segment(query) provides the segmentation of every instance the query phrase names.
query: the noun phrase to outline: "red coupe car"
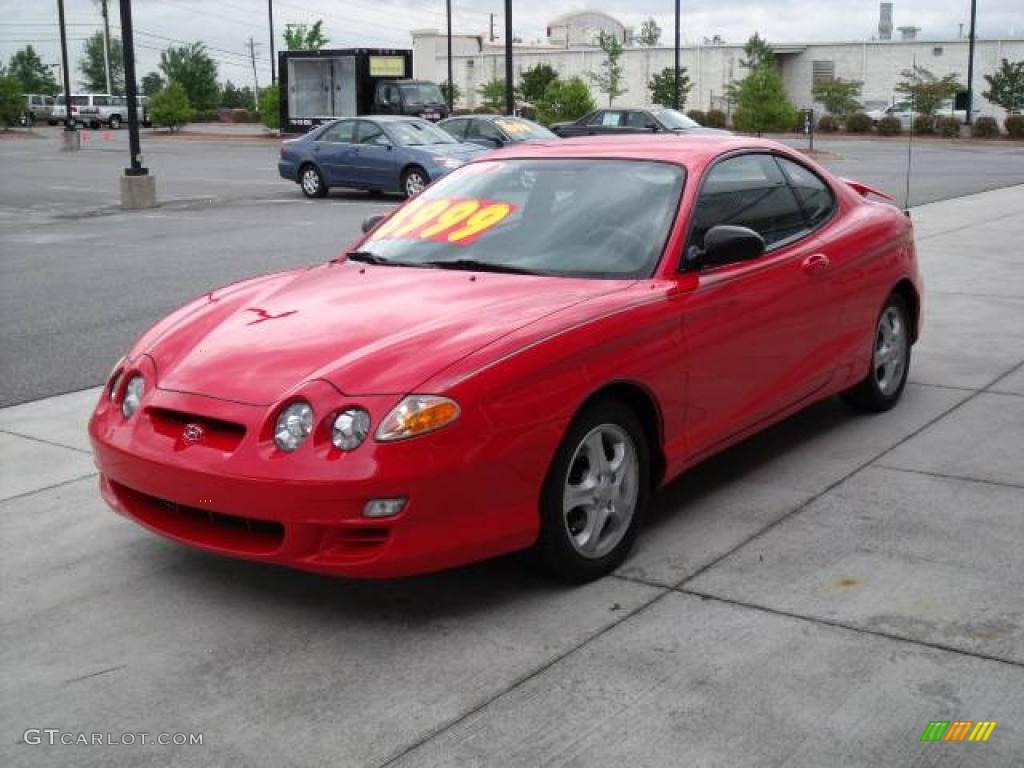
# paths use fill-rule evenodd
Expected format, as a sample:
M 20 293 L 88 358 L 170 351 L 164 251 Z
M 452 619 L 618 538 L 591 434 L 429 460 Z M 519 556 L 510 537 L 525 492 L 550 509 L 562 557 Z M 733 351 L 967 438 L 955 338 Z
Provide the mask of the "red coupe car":
M 922 288 L 909 218 L 861 184 L 838 179 L 803 155 L 771 141 L 712 135 L 598 138 L 525 145 L 490 154 L 456 171 L 386 217 L 371 217 L 351 250 L 330 263 L 249 279 L 198 298 L 146 332 L 113 371 L 89 425 L 103 496 L 116 511 L 169 538 L 210 552 L 351 577 L 393 577 L 441 569 L 531 547 L 555 574 L 576 582 L 596 578 L 620 565 L 632 546 L 652 492 L 697 462 L 823 398 L 841 394 L 857 408 L 884 412 L 900 399 L 920 325 Z

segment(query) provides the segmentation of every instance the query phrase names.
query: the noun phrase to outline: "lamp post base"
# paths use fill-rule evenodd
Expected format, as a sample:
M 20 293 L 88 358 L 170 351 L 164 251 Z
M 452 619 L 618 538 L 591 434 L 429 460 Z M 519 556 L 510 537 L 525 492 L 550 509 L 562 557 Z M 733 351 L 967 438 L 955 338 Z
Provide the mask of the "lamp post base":
M 75 130 L 66 130 L 62 132 L 62 142 L 61 151 L 76 151 L 81 149 L 81 136 L 79 131 Z
M 121 207 L 126 210 L 134 210 L 152 208 L 157 206 L 156 195 L 155 176 L 147 174 L 148 175 L 122 175 L 120 179 Z

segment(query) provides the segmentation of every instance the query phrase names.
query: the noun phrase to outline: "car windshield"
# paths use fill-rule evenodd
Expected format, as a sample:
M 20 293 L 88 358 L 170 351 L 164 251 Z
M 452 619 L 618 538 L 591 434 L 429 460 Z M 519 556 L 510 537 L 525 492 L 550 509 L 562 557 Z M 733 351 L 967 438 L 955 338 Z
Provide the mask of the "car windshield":
M 494 119 L 494 125 L 500 129 L 513 141 L 522 141 L 558 138 L 557 135 L 541 125 L 523 119 L 506 117 Z
M 658 263 L 679 205 L 685 174 L 682 167 L 662 162 L 609 159 L 537 159 L 489 161 L 471 164 L 435 183 L 373 231 L 359 247 L 359 258 L 385 264 L 612 279 L 633 279 L 650 276 Z
M 670 129 L 689 129 L 701 127 L 700 124 L 683 114 L 673 109 L 663 109 L 652 112 L 656 118 L 665 126 Z
M 444 99 L 437 85 L 433 83 L 412 83 L 410 84 L 404 84 L 399 86 L 404 101 L 409 104 L 444 104 Z
M 456 139 L 442 129 L 427 121 L 401 121 L 387 124 L 388 130 L 392 135 L 396 143 L 403 146 L 419 146 L 439 144 L 450 144 L 459 143 Z

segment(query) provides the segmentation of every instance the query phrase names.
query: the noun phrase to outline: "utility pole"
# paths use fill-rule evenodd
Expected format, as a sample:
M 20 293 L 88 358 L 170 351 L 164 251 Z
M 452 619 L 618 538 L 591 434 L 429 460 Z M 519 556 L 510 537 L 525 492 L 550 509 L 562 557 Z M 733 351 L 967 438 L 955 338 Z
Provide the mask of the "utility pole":
M 252 65 L 254 80 L 254 108 L 258 110 L 258 99 L 259 91 L 255 53 L 256 44 L 252 36 L 250 36 L 248 43 Z
M 108 6 L 108 0 L 101 0 L 101 7 L 103 22 L 103 49 L 105 73 L 106 89 L 106 94 L 112 94 L 112 89 L 109 48 L 110 50 L 110 36 Z
M 681 23 L 680 25 L 681 5 L 680 0 L 675 0 L 675 25 L 674 48 L 674 84 L 673 105 L 676 110 L 680 110 L 680 37 Z
M 273 0 L 268 0 L 269 31 L 271 68 L 272 78 L 272 84 L 276 84 L 277 80 L 276 71 L 274 31 L 273 16 Z
M 506 111 L 508 115 L 514 115 L 515 109 L 513 73 L 513 62 L 512 57 L 513 53 L 512 12 L 511 0 L 505 0 L 505 64 L 506 86 Z
M 490 16 L 489 39 L 489 42 L 493 43 L 495 39 L 494 22 L 495 18 L 493 13 L 491 13 Z
M 452 29 L 451 0 L 446 0 L 447 30 L 447 101 L 449 116 L 454 107 L 453 61 L 452 56 Z
M 133 25 L 131 11 L 131 0 L 120 0 L 120 11 L 124 74 L 127 101 L 130 155 L 130 166 L 126 168 L 121 179 L 121 208 L 130 209 L 153 208 L 156 204 L 155 179 L 142 164 L 142 158 L 139 133 L 138 100 L 134 50 Z
M 969 30 L 969 51 L 967 92 L 965 124 L 972 125 L 973 89 L 973 81 L 975 45 L 976 7 L 976 0 L 971 0 L 971 12 Z
M 72 114 L 72 106 L 67 47 L 65 17 L 63 0 L 58 0 L 58 12 L 60 33 L 62 64 L 61 68 L 64 91 L 65 117 L 64 149 L 80 149 L 80 137 L 75 129 Z

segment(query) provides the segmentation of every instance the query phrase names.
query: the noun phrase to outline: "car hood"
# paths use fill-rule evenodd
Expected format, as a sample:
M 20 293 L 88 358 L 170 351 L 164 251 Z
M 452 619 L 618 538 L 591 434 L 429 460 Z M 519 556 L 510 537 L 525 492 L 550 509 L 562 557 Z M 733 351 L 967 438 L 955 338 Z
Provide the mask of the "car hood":
M 168 319 L 141 339 L 132 354 L 149 353 L 156 365 L 159 388 L 263 406 L 278 401 L 299 385 L 312 379 L 325 379 L 347 395 L 405 394 L 447 366 L 514 331 L 558 311 L 631 286 L 631 281 L 610 281 L 364 265 L 342 262 L 273 276 L 212 293 Z
M 451 157 L 462 159 L 468 159 L 482 153 L 488 151 L 478 145 L 463 142 L 451 144 L 443 144 L 416 146 L 411 148 L 438 158 Z

